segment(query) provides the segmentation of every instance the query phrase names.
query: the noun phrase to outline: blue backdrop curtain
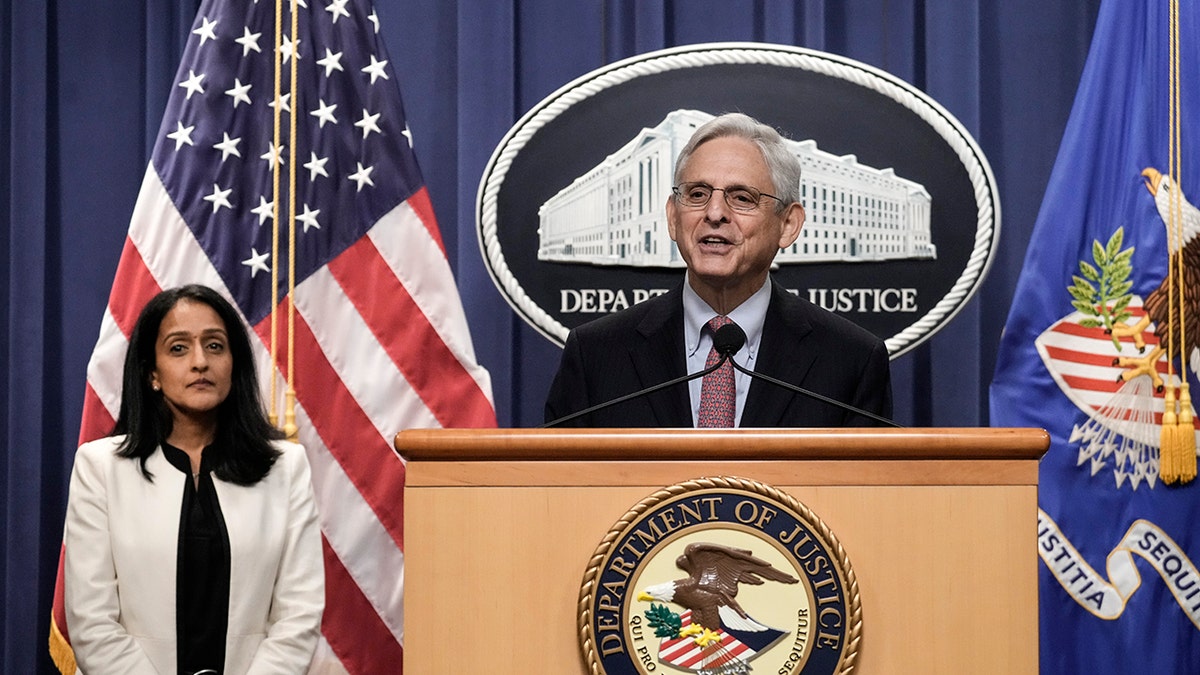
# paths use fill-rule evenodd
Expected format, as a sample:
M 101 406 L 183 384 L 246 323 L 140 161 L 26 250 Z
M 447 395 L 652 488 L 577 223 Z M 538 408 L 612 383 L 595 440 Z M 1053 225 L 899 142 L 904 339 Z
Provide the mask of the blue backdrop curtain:
M 475 198 L 483 168 L 500 138 L 526 110 L 570 80 L 605 64 L 646 51 L 704 41 L 761 41 L 815 48 L 851 57 L 893 73 L 929 93 L 960 119 L 977 138 L 997 176 L 1002 202 L 1002 231 L 990 273 L 975 299 L 937 336 L 893 363 L 897 421 L 915 426 L 979 426 L 988 424 L 986 392 L 1015 282 L 1087 52 L 1099 1 L 1048 3 L 1037 0 L 643 0 L 493 0 L 377 0 L 379 20 L 397 69 L 416 148 L 461 291 L 479 358 L 492 374 L 500 424 L 526 427 L 540 422 L 542 405 L 560 350 L 516 318 L 493 285 L 482 263 L 474 228 Z M 0 565 L 4 586 L 0 673 L 51 673 L 46 643 L 68 477 L 78 429 L 86 369 L 143 172 L 198 2 L 174 0 L 0 1 L 0 202 L 4 272 L 0 276 L 5 330 L 0 358 L 5 384 L 0 422 L 0 517 L 4 542 Z M 309 7 L 323 7 L 327 0 L 308 0 Z

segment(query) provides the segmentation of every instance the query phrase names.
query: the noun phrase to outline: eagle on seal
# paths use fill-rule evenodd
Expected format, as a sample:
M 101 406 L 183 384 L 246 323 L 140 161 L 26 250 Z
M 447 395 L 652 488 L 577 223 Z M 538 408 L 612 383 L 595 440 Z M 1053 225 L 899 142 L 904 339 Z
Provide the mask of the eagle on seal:
M 698 542 L 688 545 L 675 564 L 690 575 L 689 577 L 646 587 L 638 596 L 638 600 L 672 602 L 690 610 L 692 623 L 713 633 L 724 630 L 733 634 L 744 642 L 758 644 L 764 647 L 783 634 L 752 619 L 736 600 L 739 584 L 763 585 L 764 579 L 794 585 L 798 579 L 773 567 L 770 563 L 753 555 L 751 551 L 712 543 Z

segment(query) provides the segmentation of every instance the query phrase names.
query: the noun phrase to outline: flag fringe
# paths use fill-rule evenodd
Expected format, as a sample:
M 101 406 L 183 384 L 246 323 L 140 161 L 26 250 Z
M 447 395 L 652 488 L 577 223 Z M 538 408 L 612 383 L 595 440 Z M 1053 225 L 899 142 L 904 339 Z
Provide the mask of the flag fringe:
M 50 623 L 49 648 L 51 659 L 62 675 L 75 675 L 77 667 L 73 650 L 61 631 L 53 617 Z

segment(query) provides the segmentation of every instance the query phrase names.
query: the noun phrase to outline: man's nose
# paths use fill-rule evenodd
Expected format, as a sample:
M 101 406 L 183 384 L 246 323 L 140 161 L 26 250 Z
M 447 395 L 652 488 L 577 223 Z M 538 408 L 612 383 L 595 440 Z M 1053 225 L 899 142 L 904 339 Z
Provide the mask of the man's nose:
M 714 188 L 705 207 L 705 215 L 707 220 L 714 223 L 727 222 L 730 210 L 725 198 L 725 192 L 718 188 Z

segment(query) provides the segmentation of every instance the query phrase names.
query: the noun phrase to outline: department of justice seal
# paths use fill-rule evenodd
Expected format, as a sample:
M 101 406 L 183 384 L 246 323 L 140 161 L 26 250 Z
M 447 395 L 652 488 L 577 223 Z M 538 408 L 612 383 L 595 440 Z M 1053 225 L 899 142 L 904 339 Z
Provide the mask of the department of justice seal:
M 702 478 L 666 487 L 637 504 L 615 524 L 593 555 L 583 580 L 580 596 L 579 635 L 583 656 L 592 674 L 617 675 L 682 672 L 700 675 L 744 675 L 753 671 L 782 675 L 823 675 L 848 672 L 853 668 L 861 635 L 861 609 L 857 582 L 847 556 L 834 535 L 812 511 L 787 494 L 761 483 L 736 477 Z

